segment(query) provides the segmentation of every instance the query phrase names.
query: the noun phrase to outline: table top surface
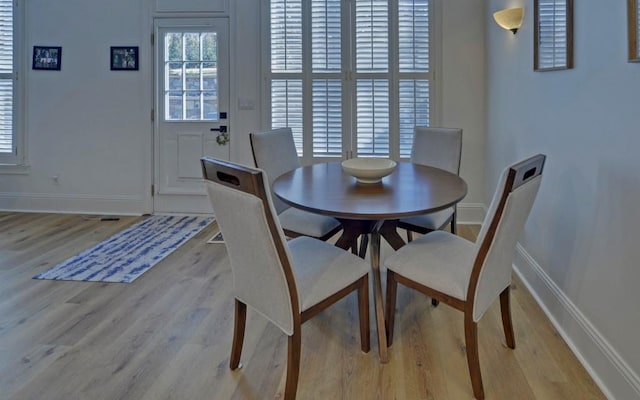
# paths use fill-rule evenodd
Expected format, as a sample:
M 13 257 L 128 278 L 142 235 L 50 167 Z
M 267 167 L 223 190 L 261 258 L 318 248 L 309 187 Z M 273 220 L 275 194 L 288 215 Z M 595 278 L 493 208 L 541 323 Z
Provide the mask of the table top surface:
M 273 192 L 286 203 L 297 208 L 320 214 L 349 219 L 395 219 L 437 211 L 452 206 L 467 195 L 467 183 L 459 176 L 440 169 L 401 161 L 390 175 L 382 179 L 381 183 L 373 184 L 362 184 L 342 170 L 340 162 L 330 162 L 300 167 L 277 178 L 273 184 Z

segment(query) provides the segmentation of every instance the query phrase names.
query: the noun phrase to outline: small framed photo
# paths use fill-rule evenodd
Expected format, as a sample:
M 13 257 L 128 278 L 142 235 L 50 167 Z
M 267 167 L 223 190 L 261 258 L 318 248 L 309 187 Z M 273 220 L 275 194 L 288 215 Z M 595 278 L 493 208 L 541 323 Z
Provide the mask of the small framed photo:
M 139 63 L 138 56 L 138 47 L 129 46 L 131 47 L 111 47 L 110 66 L 110 70 L 139 70 L 138 63 Z
M 37 46 L 33 46 L 33 51 L 32 70 L 61 70 L 61 57 L 62 47 Z

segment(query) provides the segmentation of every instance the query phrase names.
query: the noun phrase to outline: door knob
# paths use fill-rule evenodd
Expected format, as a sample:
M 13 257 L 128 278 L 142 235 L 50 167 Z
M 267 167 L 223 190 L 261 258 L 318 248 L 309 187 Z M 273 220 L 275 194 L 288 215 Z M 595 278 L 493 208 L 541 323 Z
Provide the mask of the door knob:
M 226 133 L 227 131 L 227 126 L 225 125 L 220 125 L 219 128 L 211 128 L 210 131 L 215 131 L 223 133 Z

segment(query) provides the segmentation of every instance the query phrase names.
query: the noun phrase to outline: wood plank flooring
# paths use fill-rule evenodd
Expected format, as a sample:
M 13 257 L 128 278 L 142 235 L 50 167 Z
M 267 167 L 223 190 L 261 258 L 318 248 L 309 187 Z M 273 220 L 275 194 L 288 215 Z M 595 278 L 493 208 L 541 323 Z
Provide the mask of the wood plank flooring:
M 224 245 L 205 243 L 218 227 L 211 225 L 131 284 L 70 282 L 34 280 L 33 276 L 139 221 L 140 217 L 121 217 L 119 221 L 102 221 L 94 216 L 15 213 L 0 213 L 0 399 L 37 399 L 56 400 L 85 399 L 275 399 L 283 397 L 286 354 L 286 336 L 256 313 L 249 310 L 241 370 L 230 371 L 228 366 L 232 334 L 233 303 L 230 268 Z M 356 295 L 349 296 L 303 325 L 302 358 L 298 399 L 473 399 L 466 363 L 462 313 L 443 305 L 433 308 L 428 298 L 399 286 L 395 335 L 388 365 L 379 364 L 375 320 L 371 318 L 371 352 L 360 352 Z M 487 399 L 605 399 L 524 287 L 517 279 L 511 290 L 516 350 L 505 347 L 497 301 L 479 324 L 480 359 Z M 477 235 L 479 226 L 459 226 L 459 234 L 472 239 Z M 383 246 L 382 259 L 392 250 Z

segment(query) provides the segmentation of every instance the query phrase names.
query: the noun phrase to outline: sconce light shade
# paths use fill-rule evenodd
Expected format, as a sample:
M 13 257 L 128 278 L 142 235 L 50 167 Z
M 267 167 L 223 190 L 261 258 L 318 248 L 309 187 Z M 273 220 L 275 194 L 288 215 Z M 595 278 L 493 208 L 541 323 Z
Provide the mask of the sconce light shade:
M 495 20 L 498 25 L 507 30 L 511 31 L 515 34 L 522 24 L 524 17 L 524 8 L 520 7 L 521 8 L 514 8 L 506 9 L 498 11 L 493 14 Z

